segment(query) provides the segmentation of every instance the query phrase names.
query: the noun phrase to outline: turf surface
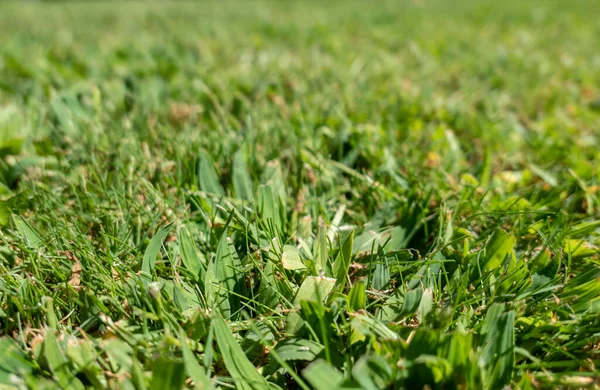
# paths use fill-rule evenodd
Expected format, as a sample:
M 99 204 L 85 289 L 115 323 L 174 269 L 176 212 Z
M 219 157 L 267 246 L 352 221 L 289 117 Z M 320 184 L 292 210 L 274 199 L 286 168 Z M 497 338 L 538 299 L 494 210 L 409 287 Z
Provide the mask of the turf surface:
M 479 389 L 599 386 L 600 300 L 600 171 L 600 99 L 599 6 L 593 2 L 426 2 L 363 2 L 87 3 L 0 3 L 0 388 L 242 388 L 462 388 Z

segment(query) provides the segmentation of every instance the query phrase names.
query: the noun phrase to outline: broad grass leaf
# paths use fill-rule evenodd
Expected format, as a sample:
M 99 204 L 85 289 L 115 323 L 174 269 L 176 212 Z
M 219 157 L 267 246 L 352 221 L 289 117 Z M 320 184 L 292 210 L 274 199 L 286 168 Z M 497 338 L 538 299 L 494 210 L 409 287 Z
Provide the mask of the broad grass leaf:
M 391 385 L 391 379 L 394 371 L 387 360 L 383 356 L 376 354 L 369 354 L 360 357 L 352 369 L 352 376 L 360 385 L 363 389 L 370 390 L 377 390 L 387 388 Z
M 436 355 L 440 346 L 440 340 L 442 336 L 440 332 L 423 327 L 421 327 L 414 330 L 411 341 L 408 344 L 405 354 L 405 358 L 409 360 L 414 360 L 423 355 Z
M 272 328 L 265 322 L 257 322 L 256 324 L 252 324 L 250 329 L 244 333 L 243 339 L 240 344 L 246 355 L 251 360 L 264 358 L 265 352 L 265 346 L 272 346 L 275 341 L 275 335 Z
M 226 318 L 237 312 L 240 307 L 240 299 L 238 295 L 232 293 L 242 294 L 243 282 L 242 265 L 231 239 L 224 232 L 219 242 L 216 253 L 209 263 L 207 270 L 205 282 L 205 289 L 208 306 L 216 309 Z
M 347 300 L 348 302 L 348 310 L 353 311 L 362 310 L 366 308 L 367 299 L 366 292 L 366 286 L 365 281 L 361 279 L 356 282 L 349 291 Z
M 213 160 L 211 158 L 203 149 L 199 154 L 197 162 L 197 170 L 196 168 L 198 185 L 201 191 L 220 196 L 224 196 L 225 192 L 219 181 L 218 176 L 215 169 Z
M 583 221 L 578 223 L 571 227 L 569 234 L 570 237 L 575 238 L 584 236 L 588 235 L 593 232 L 600 227 L 600 220 L 593 220 L 589 221 Z
M 42 239 L 33 227 L 22 217 L 17 215 L 13 215 L 12 218 L 16 228 L 19 233 L 25 240 L 28 245 L 36 249 L 39 249 L 42 243 Z
M 184 364 L 181 360 L 176 360 L 164 357 L 160 357 L 152 363 L 152 377 L 150 389 L 152 390 L 179 389 L 183 388 L 184 383 L 186 379 L 185 368 Z
M 275 307 L 279 301 L 278 290 L 278 285 L 276 277 L 276 271 L 275 267 L 271 261 L 267 261 L 263 273 L 260 283 L 257 300 L 267 307 Z
M 64 354 L 57 340 L 53 330 L 47 328 L 43 346 L 43 355 L 45 363 L 49 370 L 55 377 L 57 381 L 63 388 L 76 389 L 84 389 L 83 384 L 70 372 L 69 361 Z
M 305 325 L 311 329 L 317 337 L 319 342 L 321 342 L 325 347 L 325 352 L 326 356 L 329 355 L 328 361 L 331 361 L 331 353 L 335 354 L 339 351 L 332 349 L 329 340 L 335 339 L 336 335 L 334 329 L 328 325 L 334 323 L 334 317 L 331 309 L 325 306 L 322 302 L 309 300 L 302 300 L 300 303 L 301 309 L 299 313 L 303 320 Z
M 494 389 L 501 388 L 509 383 L 512 377 L 515 361 L 514 347 L 515 349 L 514 326 L 515 315 L 514 311 L 505 311 L 505 305 L 496 303 L 491 305 L 482 324 L 481 336 L 482 340 L 481 364 L 483 365 L 484 373 L 484 384 L 486 389 Z
M 205 369 L 199 364 L 192 351 L 187 343 L 187 338 L 182 331 L 179 338 L 180 339 L 182 352 L 185 369 L 189 377 L 193 380 L 195 389 L 209 389 L 213 387 L 208 376 Z
M 447 382 L 450 377 L 452 373 L 452 367 L 450 363 L 445 359 L 441 357 L 433 355 L 423 354 L 415 359 L 414 360 L 414 368 L 418 369 L 418 365 L 424 366 L 429 372 L 431 376 L 433 383 L 443 383 Z
M 214 317 L 213 322 L 214 330 L 218 348 L 221 354 L 226 368 L 235 382 L 236 387 L 244 390 L 249 389 L 258 389 L 263 390 L 269 387 L 267 382 L 264 377 L 260 374 L 254 365 L 250 362 L 239 344 L 232 334 L 224 320 L 219 317 Z
M 333 242 L 337 232 L 339 231 L 339 227 L 341 223 L 346 210 L 346 207 L 343 203 L 337 210 L 332 219 L 329 228 L 327 232 L 327 237 L 329 241 L 329 242 Z
M 588 243 L 583 240 L 566 240 L 563 251 L 574 260 L 579 260 L 587 258 L 592 256 L 600 252 L 600 248 L 594 246 Z
M 273 160 L 268 162 L 261 177 L 261 184 L 272 187 L 274 195 L 281 200 L 282 204 L 285 205 L 287 204 L 287 186 L 286 181 L 284 177 L 280 160 Z
M 531 273 L 535 275 L 541 275 L 546 277 L 550 280 L 555 277 L 557 273 L 560 266 L 560 260 L 559 256 L 551 256 L 550 252 L 546 249 L 533 259 L 528 265 Z
M 303 372 L 304 377 L 315 390 L 327 390 L 338 389 L 344 380 L 344 376 L 339 370 L 328 363 L 324 360 L 317 360 L 308 366 Z
M 461 148 L 461 144 L 458 138 L 453 130 L 447 129 L 443 129 L 443 127 L 439 127 L 439 132 L 443 131 L 447 143 L 447 147 L 445 150 L 445 155 L 443 161 L 446 168 L 449 172 L 455 173 L 459 172 L 460 168 L 465 165 L 465 159 L 464 154 Z
M 65 345 L 65 355 L 70 360 L 74 370 L 85 376 L 91 385 L 97 388 L 101 388 L 104 371 L 97 362 L 99 355 L 96 351 L 94 343 L 86 341 L 71 342 L 71 340 L 76 340 L 75 336 L 67 336 L 69 338 Z
M 307 268 L 315 275 L 316 269 L 314 262 L 314 257 L 311 249 L 307 242 L 300 238 L 299 237 L 298 242 L 297 250 L 301 257 L 306 263 Z
M 434 305 L 433 298 L 433 288 L 427 288 L 423 290 L 423 294 L 419 304 L 417 311 L 417 319 L 420 324 L 425 324 L 427 320 L 427 317 L 432 310 Z
M 246 200 L 253 200 L 253 188 L 251 179 L 246 161 L 245 153 L 240 149 L 235 155 L 233 161 L 232 172 L 233 194 L 236 198 Z
M 387 263 L 387 259 L 383 257 L 382 262 L 378 262 L 375 266 L 372 275 L 372 288 L 376 290 L 380 290 L 385 289 L 389 282 L 390 282 L 389 267 Z
M 373 249 L 377 250 L 382 243 L 382 235 L 376 231 L 370 230 L 366 230 L 356 237 L 353 246 L 353 253 L 364 252 L 369 252 Z
M 157 232 L 153 237 L 150 242 L 144 254 L 142 265 L 142 271 L 148 275 L 151 275 L 154 269 L 156 260 L 165 239 L 169 233 L 172 227 L 173 223 L 170 223 Z
M 384 321 L 399 321 L 407 318 L 413 315 L 420 306 L 424 296 L 424 291 L 422 287 L 418 286 L 407 292 L 400 290 L 395 291 L 394 294 L 390 295 L 384 303 L 379 313 L 378 318 Z M 427 301 L 423 304 L 427 305 Z
M 46 323 L 49 328 L 55 330 L 59 328 L 59 321 L 54 308 L 54 299 L 48 296 L 42 296 L 41 302 L 45 310 L 46 314 Z
M 159 285 L 160 287 L 160 291 L 166 295 L 167 301 L 168 303 L 172 303 L 178 310 L 185 311 L 191 306 L 191 302 L 194 301 L 194 297 L 189 295 L 182 287 L 182 281 L 177 281 L 173 282 L 173 281 L 161 278 L 158 278 Z M 196 299 L 194 307 L 198 304 Z M 159 299 L 158 295 L 155 300 Z
M 259 187 L 258 196 L 258 200 L 259 212 L 264 222 L 271 232 L 272 234 L 276 235 L 284 230 L 285 222 L 284 206 L 280 198 L 276 193 L 273 185 L 269 184 L 270 185 L 264 185 Z
M 404 300 L 401 311 L 398 315 L 395 320 L 403 319 L 413 315 L 419 307 L 423 296 L 423 289 L 419 287 L 414 289 L 407 292 L 404 296 Z
M 275 349 L 278 355 L 282 360 L 289 361 L 301 360 L 306 361 L 313 361 L 324 349 L 323 345 L 314 341 L 306 339 L 290 339 L 282 342 L 278 343 Z
M 547 183 L 553 187 L 559 186 L 558 185 L 558 181 L 556 177 L 548 171 L 543 169 L 540 167 L 534 164 L 530 163 L 529 165 L 531 170 L 538 176 Z
M 496 290 L 500 294 L 516 294 L 528 288 L 531 284 L 531 279 L 527 265 L 523 259 L 515 259 L 513 254 L 513 258 L 509 264 L 506 271 L 498 280 Z
M 452 371 L 450 364 L 445 358 L 439 355 L 443 334 L 437 331 L 427 328 L 421 327 L 414 330 L 411 334 L 411 339 L 406 348 L 403 358 L 414 363 L 408 367 L 408 383 L 415 388 L 420 388 L 437 383 L 441 384 L 447 381 Z
M 336 286 L 335 286 L 338 291 L 343 291 L 346 281 L 351 261 L 352 255 L 353 246 L 354 238 L 354 231 L 352 231 L 345 240 L 341 247 L 335 260 L 333 266 L 333 272 L 335 276 L 336 282 Z
M 563 290 L 558 296 L 560 299 L 570 302 L 571 310 L 577 313 L 582 313 L 590 309 L 594 302 L 598 302 L 600 299 L 600 267 L 594 265 L 590 265 L 587 271 L 570 280 Z
M 402 249 L 406 240 L 406 230 L 402 227 L 395 227 L 378 232 L 370 230 L 364 232 L 358 236 L 356 236 L 353 247 L 353 253 L 371 253 L 372 249 L 376 251 L 383 247 L 386 252 Z
M 328 265 L 329 247 L 326 232 L 324 226 L 320 225 L 317 235 L 313 245 L 313 251 L 315 263 L 316 271 L 319 273 L 328 269 Z M 333 277 L 333 273 L 331 272 L 327 273 L 326 271 L 326 276 Z
M 512 252 L 516 242 L 515 238 L 511 235 L 500 229 L 496 229 L 492 234 L 479 257 L 472 260 L 471 265 L 471 280 L 475 280 L 487 274 L 500 268 L 505 263 L 506 259 Z
M 181 253 L 182 263 L 194 277 L 197 280 L 203 281 L 205 278 L 205 264 L 200 259 L 196 250 L 196 246 L 188 229 L 184 227 L 180 230 L 179 239 Z
M 472 356 L 473 346 L 473 335 L 470 333 L 464 333 L 456 331 L 448 335 L 445 340 L 444 353 L 450 363 L 458 373 L 459 371 L 466 372 L 466 367 L 473 362 Z
M 108 339 L 102 342 L 101 347 L 104 353 L 106 353 L 110 369 L 113 373 L 123 374 L 127 372 L 131 369 L 133 360 L 132 357 L 134 353 L 133 348 L 126 342 L 120 339 L 114 338 L 112 339 Z
M 11 138 L 9 139 L 3 139 L 5 140 L 0 139 L 0 158 L 3 158 L 9 155 L 18 155 L 22 148 L 24 141 L 22 138 Z
M 516 242 L 515 238 L 511 235 L 500 229 L 495 230 L 490 239 L 487 243 L 484 250 L 484 259 L 481 267 L 484 273 L 489 272 L 498 268 L 504 263 L 505 259 L 512 251 Z
M 302 301 L 308 301 L 323 302 L 327 297 L 333 288 L 336 282 L 335 279 L 330 278 L 309 276 L 304 281 L 300 287 L 294 301 L 294 305 L 297 309 Z M 295 312 L 291 312 L 286 319 L 286 333 L 294 334 L 300 330 L 303 325 L 303 321 L 299 313 Z
M 7 225 L 10 221 L 10 215 L 11 217 L 10 208 L 8 202 L 4 201 L 0 198 L 0 227 L 3 227 Z M 0 174 L 0 195 L 3 195 L 5 192 L 8 193 L 11 191 L 2 184 L 2 180 L 1 173 Z
M 2 337 L 0 340 L 0 349 L 3 353 L 0 353 L 0 385 L 14 385 L 14 380 L 10 377 L 15 375 L 21 377 L 31 373 L 34 369 L 34 365 L 30 361 L 27 355 L 21 350 L 13 339 L 6 337 Z
M 62 97 L 56 97 L 51 101 L 50 106 L 53 114 L 63 130 L 67 133 L 73 133 L 76 128 L 76 125 L 73 116 L 74 116 L 70 110 L 68 105 L 64 103 Z
M 286 245 L 283 247 L 282 262 L 284 268 L 290 270 L 302 270 L 307 268 L 303 261 L 301 259 L 300 254 L 296 248 L 296 247 L 290 245 Z
M 434 288 L 438 280 L 439 275 L 442 269 L 441 265 L 445 258 L 442 253 L 438 252 L 433 257 L 430 261 L 420 267 L 419 269 L 410 279 L 407 286 L 409 291 L 415 289 L 419 287 L 424 288 Z
M 401 312 L 404 300 L 403 292 L 397 289 L 391 294 L 389 294 L 383 303 L 380 309 L 376 314 L 378 319 L 385 322 L 395 321 L 399 317 L 399 313 Z
M 351 315 L 355 318 L 352 318 L 351 325 L 354 330 L 359 333 L 366 336 L 372 335 L 379 338 L 388 339 L 399 339 L 399 335 L 395 332 L 390 329 L 378 319 L 374 318 L 371 315 L 365 314 L 356 313 Z
M 132 362 L 131 373 L 131 382 L 136 390 L 145 390 L 148 388 L 147 384 L 147 380 L 142 366 L 138 359 L 134 357 Z

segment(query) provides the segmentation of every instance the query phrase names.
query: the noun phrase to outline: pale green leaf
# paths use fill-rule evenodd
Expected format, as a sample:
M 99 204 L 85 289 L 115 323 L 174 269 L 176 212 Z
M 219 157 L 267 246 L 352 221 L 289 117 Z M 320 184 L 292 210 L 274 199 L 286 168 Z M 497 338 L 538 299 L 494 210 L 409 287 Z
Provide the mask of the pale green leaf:
M 296 247 L 289 245 L 285 245 L 283 248 L 282 260 L 283 268 L 290 270 L 300 270 L 308 268 L 301 259 L 300 254 L 296 248 Z

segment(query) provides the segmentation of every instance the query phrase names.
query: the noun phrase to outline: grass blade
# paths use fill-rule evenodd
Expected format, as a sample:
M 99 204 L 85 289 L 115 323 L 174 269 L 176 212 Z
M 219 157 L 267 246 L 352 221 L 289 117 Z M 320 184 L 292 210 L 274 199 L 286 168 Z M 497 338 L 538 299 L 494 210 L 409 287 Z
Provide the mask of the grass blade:
M 196 251 L 195 244 L 190 235 L 189 230 L 184 227 L 180 230 L 179 240 L 181 248 L 181 257 L 183 265 L 195 276 L 196 280 L 205 280 L 205 265 L 200 259 Z
M 184 364 L 180 361 L 163 357 L 159 357 L 153 364 L 152 380 L 150 388 L 151 390 L 182 389 L 186 378 Z
M 237 387 L 241 389 L 258 389 L 262 390 L 269 387 L 267 382 L 263 376 L 259 373 L 254 365 L 250 362 L 242 349 L 232 334 L 224 320 L 219 317 L 214 317 L 213 320 L 216 342 L 224 362 L 225 366 L 234 380 Z
M 501 388 L 510 382 L 515 361 L 514 319 L 515 315 L 514 311 L 505 312 L 505 308 L 503 304 L 493 304 L 490 308 L 483 322 L 481 334 L 483 338 L 483 348 L 481 358 L 486 374 L 484 378 L 486 383 L 486 388 L 491 389 Z
M 173 224 L 171 223 L 157 232 L 153 237 L 150 242 L 144 254 L 142 265 L 142 270 L 146 275 L 151 275 L 154 270 L 156 260 L 164 241 L 169 233 Z
M 301 259 L 300 254 L 296 248 L 296 247 L 289 245 L 285 245 L 283 248 L 282 260 L 283 268 L 290 270 L 302 270 L 307 268 Z
M 240 272 L 242 266 L 237 253 L 229 237 L 224 232 L 218 244 L 216 255 L 211 260 L 208 265 L 205 283 L 206 296 L 208 305 L 217 309 L 223 316 L 227 318 L 238 311 L 240 307 L 240 299 L 238 294 L 242 293 L 243 276 Z
M 336 282 L 335 279 L 329 278 L 308 276 L 304 281 L 299 289 L 294 301 L 295 306 L 297 309 L 302 301 L 308 301 L 323 302 L 334 287 Z M 286 333 L 294 334 L 302 328 L 303 324 L 302 318 L 300 316 L 297 312 L 292 312 L 287 316 L 286 325 Z
M 213 161 L 209 155 L 204 151 L 200 151 L 197 163 L 197 176 L 198 186 L 202 191 L 219 196 L 224 196 L 225 192 L 219 181 L 218 176 L 215 170 Z
M 232 171 L 233 193 L 236 198 L 251 201 L 253 198 L 253 190 L 252 181 L 249 174 L 245 153 L 240 149 L 234 156 Z
M 324 360 L 317 360 L 306 368 L 303 372 L 303 375 L 309 383 L 311 385 L 317 390 L 326 390 L 339 389 L 344 377 L 342 373 Z
M 347 277 L 350 265 L 352 254 L 354 238 L 354 231 L 352 231 L 348 237 L 347 237 L 342 245 L 333 265 L 333 272 L 335 276 L 336 280 L 336 284 L 335 288 L 339 291 L 342 291 L 347 281 Z
M 42 243 L 42 240 L 39 235 L 31 225 L 24 219 L 20 216 L 14 214 L 12 217 L 17 230 L 23 238 L 25 238 L 27 244 L 33 248 L 38 249 Z

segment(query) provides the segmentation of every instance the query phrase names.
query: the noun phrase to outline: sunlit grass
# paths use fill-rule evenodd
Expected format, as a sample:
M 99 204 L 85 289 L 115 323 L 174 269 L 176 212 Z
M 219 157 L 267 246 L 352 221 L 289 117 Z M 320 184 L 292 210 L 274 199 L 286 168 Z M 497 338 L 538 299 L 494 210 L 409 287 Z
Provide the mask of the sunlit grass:
M 213 3 L 0 3 L 0 326 L 0 387 L 37 388 L 180 388 L 184 387 L 293 388 L 517 388 L 597 386 L 600 324 L 600 216 L 599 188 L 600 66 L 598 8 L 592 3 L 421 2 L 392 3 L 240 2 Z

